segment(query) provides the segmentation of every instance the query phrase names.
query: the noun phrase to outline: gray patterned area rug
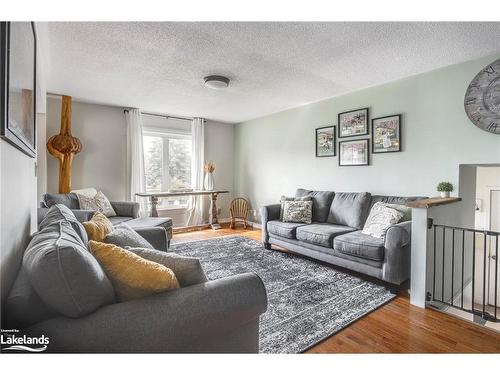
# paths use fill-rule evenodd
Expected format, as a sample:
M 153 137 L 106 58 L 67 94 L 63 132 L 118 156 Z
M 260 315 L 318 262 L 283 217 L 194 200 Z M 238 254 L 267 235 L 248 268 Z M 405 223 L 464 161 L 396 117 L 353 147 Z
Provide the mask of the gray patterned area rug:
M 261 316 L 260 337 L 260 351 L 266 353 L 300 353 L 342 329 L 361 317 L 374 310 L 395 297 L 387 288 L 348 274 L 343 273 L 329 266 L 297 256 L 272 250 L 267 250 L 257 241 L 241 236 L 227 236 L 214 239 L 174 244 L 170 250 L 176 253 L 199 258 L 210 280 L 246 272 L 254 272 L 262 278 L 268 294 L 268 308 L 266 313 Z

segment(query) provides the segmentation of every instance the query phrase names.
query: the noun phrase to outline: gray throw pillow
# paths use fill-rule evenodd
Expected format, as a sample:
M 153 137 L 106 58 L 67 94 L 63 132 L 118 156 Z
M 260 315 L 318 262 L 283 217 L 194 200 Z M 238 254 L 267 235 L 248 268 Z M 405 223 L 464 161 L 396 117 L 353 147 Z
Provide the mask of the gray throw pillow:
M 398 223 L 403 217 L 402 213 L 392 208 L 388 207 L 383 203 L 377 201 L 373 206 L 367 219 L 363 229 L 361 233 L 374 237 L 384 239 L 387 231 L 389 228 L 391 226 Z
M 73 212 L 69 208 L 62 204 L 55 204 L 49 208 L 44 218 L 39 225 L 39 229 L 41 230 L 50 225 L 56 222 L 63 220 L 67 221 L 73 228 L 79 236 L 85 245 L 88 241 L 87 233 L 85 229 L 82 224 L 78 221 Z
M 98 262 L 88 250 L 78 235 L 69 223 L 63 220 L 48 225 L 34 236 L 25 252 L 23 260 L 23 266 L 26 271 L 31 285 L 46 306 L 63 315 L 75 318 L 86 315 L 105 305 L 115 303 L 114 289 Z
M 114 230 L 105 237 L 103 242 L 116 245 L 123 248 L 128 247 L 138 247 L 145 248 L 154 249 L 152 245 L 132 228 L 126 224 L 122 223 L 114 228 Z
M 312 220 L 312 203 L 311 199 L 306 201 L 284 201 L 283 218 L 282 222 L 304 223 L 311 224 Z
M 174 273 L 181 287 L 198 284 L 208 281 L 208 279 L 202 267 L 200 262 L 197 258 L 181 256 L 173 253 L 167 253 L 162 251 L 146 248 L 140 248 L 126 247 L 126 249 L 145 259 L 161 264 L 171 269 Z

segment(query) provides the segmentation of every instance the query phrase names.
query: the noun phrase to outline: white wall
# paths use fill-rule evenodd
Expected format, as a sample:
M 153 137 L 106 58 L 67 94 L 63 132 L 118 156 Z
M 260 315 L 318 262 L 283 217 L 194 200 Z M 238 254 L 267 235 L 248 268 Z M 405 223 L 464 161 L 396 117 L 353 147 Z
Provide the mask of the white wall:
M 23 252 L 30 238 L 30 234 L 36 231 L 37 225 L 36 219 L 37 199 L 37 179 L 35 175 L 35 164 L 37 159 L 29 157 L 4 140 L 0 138 L 0 249 L 1 267 L 0 271 L 1 277 L 1 296 L 2 302 L 10 289 L 21 263 Z M 45 61 L 41 57 L 46 48 L 45 41 L 45 29 L 37 23 L 36 27 L 38 38 L 38 49 L 37 53 L 38 61 Z M 37 68 L 37 99 L 45 96 L 45 79 L 43 66 L 39 64 Z M 37 100 L 37 121 L 43 121 L 45 110 L 45 101 Z M 37 149 L 44 147 L 43 138 L 37 138 Z M 43 122 L 40 127 L 43 129 Z
M 72 172 L 72 190 L 91 186 L 101 190 L 112 200 L 124 200 L 126 195 L 126 129 L 123 108 L 83 103 L 73 101 L 72 108 L 72 134 L 82 142 L 82 151 L 74 157 Z M 58 134 L 60 129 L 60 118 L 61 102 L 60 98 L 49 97 L 47 101 L 47 139 L 53 135 Z M 47 158 L 47 191 L 53 193 L 58 193 L 59 161 L 48 153 Z
M 368 191 L 376 194 L 436 196 L 435 188 L 438 182 L 448 180 L 458 187 L 460 164 L 500 163 L 500 136 L 483 131 L 473 125 L 467 117 L 463 107 L 464 96 L 469 83 L 480 70 L 500 56 L 497 55 L 452 66 L 296 108 L 236 125 L 235 134 L 235 193 L 249 198 L 254 209 L 277 202 L 282 194 L 293 194 L 297 187 L 321 190 L 348 191 Z M 370 118 L 402 113 L 402 152 L 396 153 L 371 155 L 371 166 L 355 167 L 338 167 L 338 156 L 329 158 L 316 158 L 314 128 L 337 123 L 337 113 L 363 107 L 370 107 Z
M 72 134 L 81 140 L 83 147 L 81 152 L 75 156 L 73 163 L 72 180 L 72 188 L 76 189 L 92 186 L 100 189 L 112 200 L 126 200 L 126 128 L 123 108 L 78 102 L 73 101 Z M 230 124 L 207 121 L 205 127 L 205 160 L 212 160 L 216 163 L 215 180 L 215 188 L 229 190 L 231 194 L 221 195 L 218 202 L 222 212 L 220 217 L 228 218 L 228 207 L 233 189 L 233 155 L 234 127 Z M 50 97 L 47 101 L 47 138 L 59 132 L 61 99 Z M 145 116 L 144 123 L 149 126 L 153 126 L 186 129 L 190 131 L 190 122 L 168 119 L 159 117 Z M 47 155 L 47 191 L 56 193 L 58 189 L 58 161 L 50 155 Z
M 476 199 L 480 199 L 482 202 L 482 209 L 475 212 L 475 225 L 476 229 L 489 229 L 490 211 L 490 189 L 493 188 L 500 190 L 500 166 L 494 167 L 477 167 L 476 195 Z

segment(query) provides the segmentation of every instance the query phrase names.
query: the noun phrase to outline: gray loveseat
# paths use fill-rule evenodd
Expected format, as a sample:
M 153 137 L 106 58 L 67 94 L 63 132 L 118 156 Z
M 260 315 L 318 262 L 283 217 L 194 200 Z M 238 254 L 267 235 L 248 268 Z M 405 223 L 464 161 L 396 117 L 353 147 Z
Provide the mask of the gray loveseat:
M 48 352 L 115 353 L 220 352 L 259 352 L 259 317 L 267 308 L 266 290 L 260 278 L 252 273 L 244 274 L 208 281 L 198 260 L 149 249 L 130 249 L 144 258 L 161 263 L 172 269 L 178 278 L 182 288 L 124 302 L 117 301 L 111 284 L 97 261 L 87 249 L 87 238 L 83 227 L 66 207 L 58 205 L 51 209 L 40 225 L 40 231 L 34 235 L 26 250 L 15 256 L 24 258 L 10 290 L 3 290 L 13 282 L 6 279 L 2 284 L 2 328 L 20 330 L 15 336 L 49 337 Z M 9 267 L 18 262 L 10 259 Z
M 382 202 L 396 204 L 406 204 L 406 202 L 423 198 L 424 197 L 405 197 L 373 195 L 367 192 L 361 193 L 349 193 L 325 191 L 312 191 L 299 188 L 296 193 L 296 197 L 311 196 L 313 201 L 312 224 L 281 222 L 280 217 L 281 204 L 275 204 L 266 206 L 261 209 L 262 227 L 262 240 L 266 249 L 271 249 L 271 245 L 275 244 L 293 252 L 371 276 L 398 285 L 405 281 L 409 278 L 410 265 L 410 257 L 411 221 L 402 222 L 392 226 L 387 231 L 385 240 L 373 237 L 362 233 L 363 227 L 372 206 L 377 202 Z
M 154 235 L 157 239 L 146 238 L 149 242 L 156 241 L 152 244 L 154 245 L 167 241 L 165 245 L 154 246 L 160 250 L 167 250 L 173 235 L 172 228 L 172 219 L 168 217 L 160 217 L 156 218 L 150 217 L 139 217 L 139 203 L 126 201 L 110 201 L 112 206 L 117 215 L 107 218 L 115 225 L 125 223 L 141 234 L 145 229 L 150 235 Z M 40 205 L 41 209 L 39 215 L 44 215 L 47 209 L 56 204 L 62 204 L 71 209 L 80 222 L 90 220 L 95 211 L 81 210 L 78 198 L 75 193 L 61 194 L 54 194 L 48 193 L 43 195 Z M 166 233 L 166 239 L 164 240 L 160 237 L 165 236 L 160 230 L 155 234 L 154 231 L 148 230 L 153 227 L 160 227 L 165 229 Z

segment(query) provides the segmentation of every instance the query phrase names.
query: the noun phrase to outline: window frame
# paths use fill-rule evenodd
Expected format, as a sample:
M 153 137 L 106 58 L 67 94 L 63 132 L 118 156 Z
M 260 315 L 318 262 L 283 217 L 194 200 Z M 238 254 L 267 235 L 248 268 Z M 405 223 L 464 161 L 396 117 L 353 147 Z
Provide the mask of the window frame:
M 143 139 L 148 136 L 155 137 L 160 137 L 162 140 L 162 182 L 161 180 L 162 191 L 166 187 L 170 187 L 169 161 L 169 154 L 170 150 L 169 143 L 169 139 L 184 139 L 192 141 L 192 135 L 190 131 L 186 130 L 166 128 L 161 127 L 143 126 Z M 167 210 L 173 210 L 184 211 L 189 208 L 185 206 L 172 206 L 168 207 L 159 207 L 158 211 Z M 192 164 L 192 157 L 191 162 Z

